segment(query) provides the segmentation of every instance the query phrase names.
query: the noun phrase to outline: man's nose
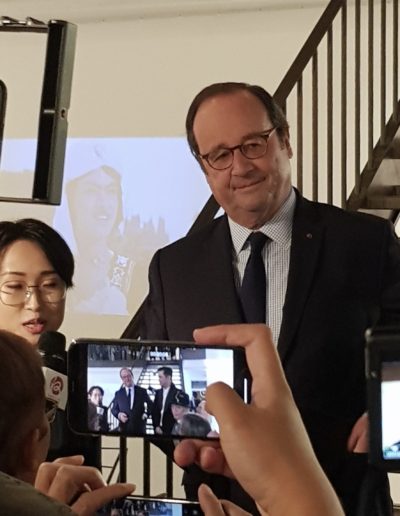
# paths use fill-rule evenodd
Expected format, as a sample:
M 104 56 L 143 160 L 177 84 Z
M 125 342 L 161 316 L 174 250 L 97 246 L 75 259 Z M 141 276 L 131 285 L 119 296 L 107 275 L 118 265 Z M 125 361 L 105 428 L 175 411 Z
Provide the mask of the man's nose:
M 244 175 L 252 169 L 253 165 L 252 160 L 244 156 L 240 149 L 241 148 L 236 148 L 233 152 L 233 156 L 232 167 L 231 171 L 232 175 Z

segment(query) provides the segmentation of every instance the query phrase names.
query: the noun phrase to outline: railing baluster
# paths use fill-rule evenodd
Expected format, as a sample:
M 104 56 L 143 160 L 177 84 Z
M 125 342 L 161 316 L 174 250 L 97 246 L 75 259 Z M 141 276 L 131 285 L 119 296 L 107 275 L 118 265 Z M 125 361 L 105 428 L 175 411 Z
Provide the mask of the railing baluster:
M 361 15 L 361 11 L 360 0 L 356 0 L 355 7 L 355 121 L 355 153 L 354 157 L 355 171 L 355 191 L 358 195 L 360 192 L 360 174 L 361 170 L 360 153 L 360 134 L 361 122 L 360 118 L 361 112 L 360 108 L 361 74 L 361 48 L 360 44 L 361 38 L 360 39 Z
M 394 120 L 397 121 L 398 119 L 398 56 L 398 0 L 393 0 L 393 70 L 392 74 L 393 88 L 393 112 Z
M 386 0 L 381 0 L 381 50 L 380 54 L 381 60 L 381 78 L 380 85 L 381 89 L 380 94 L 380 104 L 381 102 L 380 111 L 380 136 L 381 144 L 384 144 L 385 140 L 386 122 Z
M 297 83 L 297 188 L 301 194 L 303 191 L 303 87 L 302 74 Z
M 312 58 L 312 198 L 314 201 L 318 201 L 318 54 L 316 50 Z
M 345 208 L 347 200 L 347 9 L 345 3 L 342 8 L 341 27 L 341 127 L 341 203 L 341 207 Z
M 332 205 L 333 202 L 333 37 L 332 26 L 328 29 L 327 38 L 327 202 Z
M 369 0 L 368 5 L 368 167 L 372 169 L 373 151 L 373 123 L 374 111 L 373 107 L 374 103 L 374 94 L 373 83 L 374 77 L 373 73 L 374 69 L 374 58 L 373 54 L 374 48 L 373 17 L 373 0 Z

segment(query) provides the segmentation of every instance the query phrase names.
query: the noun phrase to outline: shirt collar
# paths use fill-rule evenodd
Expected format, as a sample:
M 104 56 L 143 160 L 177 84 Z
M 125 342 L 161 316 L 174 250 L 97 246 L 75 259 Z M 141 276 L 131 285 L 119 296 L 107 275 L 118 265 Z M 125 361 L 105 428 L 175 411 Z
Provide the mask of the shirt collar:
M 273 241 L 283 247 L 289 247 L 291 242 L 291 238 L 293 219 L 296 202 L 296 195 L 294 189 L 292 188 L 288 197 L 274 216 L 257 230 L 265 234 Z M 248 237 L 253 231 L 240 225 L 228 217 L 228 221 L 229 225 L 234 249 L 237 256 L 243 248 Z

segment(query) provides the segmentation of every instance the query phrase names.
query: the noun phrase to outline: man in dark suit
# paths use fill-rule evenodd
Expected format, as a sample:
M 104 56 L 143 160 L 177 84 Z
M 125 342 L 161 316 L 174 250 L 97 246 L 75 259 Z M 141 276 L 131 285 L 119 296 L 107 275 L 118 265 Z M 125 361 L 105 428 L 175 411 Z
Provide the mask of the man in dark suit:
M 119 421 L 120 432 L 129 435 L 142 435 L 146 433 L 146 423 L 148 415 L 152 409 L 152 402 L 149 397 L 146 390 L 134 384 L 134 379 L 132 371 L 127 368 L 120 369 L 120 376 L 123 384 L 120 389 L 116 392 L 113 400 L 111 412 Z
M 161 435 L 164 434 L 170 434 L 175 422 L 171 409 L 171 405 L 174 399 L 177 389 L 172 380 L 172 376 L 173 372 L 171 368 L 166 366 L 158 368 L 157 372 L 161 388 L 155 391 L 155 395 L 152 413 L 152 421 L 155 434 Z
M 240 299 L 240 290 L 250 250 L 248 238 L 255 231 L 264 233 L 268 238 L 262 252 L 267 280 L 265 321 L 271 328 L 287 378 L 320 462 L 346 507 L 347 514 L 354 514 L 366 468 L 366 451 L 367 426 L 364 369 L 364 335 L 366 328 L 379 324 L 400 322 L 400 248 L 390 223 L 382 219 L 364 214 L 349 213 L 335 207 L 305 200 L 291 185 L 290 146 L 288 124 L 283 113 L 266 91 L 259 87 L 238 83 L 223 83 L 204 88 L 193 101 L 186 119 L 187 138 L 192 152 L 200 164 L 214 196 L 226 213 L 202 229 L 157 252 L 152 260 L 149 272 L 150 292 L 145 305 L 141 336 L 150 339 L 188 340 L 192 338 L 193 329 L 212 324 L 247 322 Z M 186 488 L 195 476 L 185 474 Z M 222 482 L 207 478 L 216 489 Z M 189 495 L 195 494 L 195 489 L 186 489 Z

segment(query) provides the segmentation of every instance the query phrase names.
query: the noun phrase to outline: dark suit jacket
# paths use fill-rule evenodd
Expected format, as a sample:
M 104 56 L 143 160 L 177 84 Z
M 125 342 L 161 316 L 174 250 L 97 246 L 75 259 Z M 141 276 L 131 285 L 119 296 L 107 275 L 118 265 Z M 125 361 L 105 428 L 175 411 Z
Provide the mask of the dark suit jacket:
M 132 409 L 130 409 L 126 393 L 125 386 L 121 387 L 115 394 L 111 411 L 114 416 L 118 419 L 118 413 L 122 412 L 128 415 L 128 421 L 125 423 L 120 422 L 120 431 L 129 435 L 142 435 L 146 433 L 146 419 L 143 419 L 143 414 L 149 414 L 152 409 L 152 403 L 145 389 L 135 385 L 134 388 L 134 400 Z
M 171 408 L 171 404 L 178 389 L 177 390 L 176 386 L 172 383 L 168 392 L 165 402 L 163 417 L 163 423 L 161 427 L 164 434 L 170 434 L 174 425 L 175 420 L 172 414 Z M 160 426 L 161 415 L 163 396 L 163 388 L 156 390 L 152 413 L 152 421 L 154 429 Z
M 379 218 L 359 213 L 349 213 L 332 206 L 311 202 L 298 195 L 293 223 L 290 265 L 278 349 L 286 375 L 317 455 L 324 469 L 340 494 L 345 498 L 348 484 L 342 485 L 351 456 L 346 451 L 346 441 L 356 420 L 366 410 L 364 370 L 364 334 L 366 329 L 378 323 L 391 323 L 400 321 L 400 246 L 389 222 Z M 145 307 L 141 337 L 152 339 L 191 340 L 194 328 L 215 324 L 244 322 L 235 285 L 232 264 L 232 245 L 227 218 L 223 216 L 197 232 L 156 252 L 149 269 L 150 292 Z
M 88 429 L 95 431 L 107 432 L 109 427 L 108 422 L 108 408 L 102 405 L 99 407 L 89 400 L 88 403 Z M 97 412 L 98 408 L 102 409 L 102 415 Z

